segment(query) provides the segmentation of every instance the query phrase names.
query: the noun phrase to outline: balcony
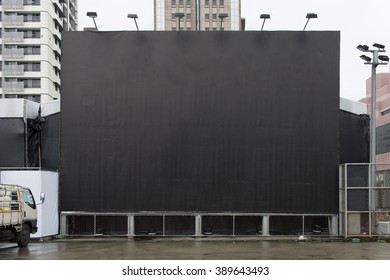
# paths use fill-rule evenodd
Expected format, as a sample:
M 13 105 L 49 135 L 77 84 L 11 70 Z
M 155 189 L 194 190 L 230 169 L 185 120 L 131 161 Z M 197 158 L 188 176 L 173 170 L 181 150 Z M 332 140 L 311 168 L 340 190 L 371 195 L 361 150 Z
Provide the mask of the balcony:
M 24 74 L 24 66 L 22 65 L 5 65 L 3 69 L 3 73 L 5 76 L 10 75 L 12 75 L 19 76 Z
M 18 26 L 22 26 L 24 24 L 24 20 L 22 15 L 4 15 L 3 20 L 3 25 L 7 27 Z
M 5 48 L 3 51 L 3 58 L 6 59 L 23 59 L 24 57 L 24 50 L 22 49 L 13 48 L 11 49 Z
M 24 36 L 23 32 L 4 32 L 3 41 L 6 43 L 12 43 L 23 42 L 24 38 Z
M 3 89 L 6 92 L 23 92 L 24 88 L 24 83 L 22 82 L 12 81 L 14 82 L 4 82 Z
M 4 9 L 7 10 L 19 9 L 23 9 L 23 0 L 3 0 L 3 4 L 2 4 Z

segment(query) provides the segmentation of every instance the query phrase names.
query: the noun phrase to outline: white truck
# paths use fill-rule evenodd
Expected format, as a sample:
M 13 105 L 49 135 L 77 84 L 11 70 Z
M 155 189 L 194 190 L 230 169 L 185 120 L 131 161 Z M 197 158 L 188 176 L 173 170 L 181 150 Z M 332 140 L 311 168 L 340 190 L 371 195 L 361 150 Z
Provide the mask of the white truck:
M 0 241 L 7 241 L 16 242 L 19 247 L 26 247 L 30 240 L 30 233 L 37 233 L 37 212 L 35 200 L 30 189 L 16 185 L 6 185 L 0 184 Z

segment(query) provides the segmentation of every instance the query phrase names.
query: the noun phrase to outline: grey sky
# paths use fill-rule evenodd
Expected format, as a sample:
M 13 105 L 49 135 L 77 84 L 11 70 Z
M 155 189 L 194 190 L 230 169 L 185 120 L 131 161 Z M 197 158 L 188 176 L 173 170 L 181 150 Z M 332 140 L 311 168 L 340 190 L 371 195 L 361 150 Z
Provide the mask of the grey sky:
M 370 46 L 374 43 L 380 43 L 386 45 L 388 50 L 387 55 L 390 56 L 390 0 L 373 0 L 369 1 L 357 0 L 349 1 L 343 0 L 241 0 L 241 16 L 246 18 L 246 30 L 260 30 L 262 24 L 258 16 L 262 13 L 269 13 L 272 18 L 265 23 L 265 30 L 302 30 L 306 21 L 305 15 L 310 12 L 317 13 L 319 18 L 310 21 L 307 30 L 341 30 L 340 96 L 350 99 L 355 100 L 365 97 L 366 87 L 366 80 L 371 74 L 371 68 L 363 63 L 359 57 L 361 53 L 355 48 L 359 44 L 366 44 Z M 97 24 L 100 30 L 104 31 L 111 30 L 135 30 L 135 23 L 127 18 L 128 13 L 137 13 L 139 17 L 138 22 L 140 30 L 153 30 L 153 0 L 112 0 L 108 1 L 98 0 L 79 0 L 79 30 L 93 26 L 93 20 L 85 16 L 87 11 L 94 11 L 98 12 Z M 378 66 L 378 72 L 389 72 L 389 66 Z

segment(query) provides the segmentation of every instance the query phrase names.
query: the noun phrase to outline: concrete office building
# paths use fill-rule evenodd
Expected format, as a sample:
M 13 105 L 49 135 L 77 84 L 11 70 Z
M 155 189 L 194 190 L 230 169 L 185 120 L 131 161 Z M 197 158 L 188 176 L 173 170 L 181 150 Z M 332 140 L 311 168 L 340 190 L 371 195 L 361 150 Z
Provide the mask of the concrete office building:
M 77 30 L 77 0 L 0 0 L 1 20 L 0 22 L 1 34 L 0 42 L 1 46 L 1 53 L 0 57 L 1 63 L 0 98 L 23 98 L 42 103 L 60 98 L 61 80 L 60 82 L 62 31 Z
M 376 162 L 379 164 L 390 164 L 390 73 L 379 73 L 376 78 L 377 78 L 376 118 L 376 128 L 377 126 L 376 135 L 377 140 L 376 147 Z M 366 97 L 360 100 L 362 102 L 368 105 L 370 111 L 371 107 L 371 77 L 366 82 Z
M 184 13 L 184 17 L 180 21 L 180 29 L 190 31 L 214 31 L 221 30 L 221 20 L 219 17 L 220 14 L 226 14 L 229 16 L 223 19 L 222 26 L 222 30 L 233 30 L 237 31 L 241 29 L 241 0 L 154 0 L 154 6 L 155 30 L 160 31 L 179 30 L 179 19 L 174 15 L 177 13 Z

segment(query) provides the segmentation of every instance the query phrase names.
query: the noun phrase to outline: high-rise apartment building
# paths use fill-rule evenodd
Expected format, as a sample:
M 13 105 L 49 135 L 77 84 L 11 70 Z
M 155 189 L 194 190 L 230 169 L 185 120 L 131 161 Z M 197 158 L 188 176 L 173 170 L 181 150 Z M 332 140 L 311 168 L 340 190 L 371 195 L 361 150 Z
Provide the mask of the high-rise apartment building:
M 0 0 L 0 25 L 1 29 L 0 38 L 1 49 L 0 56 L 1 63 L 0 98 L 23 98 L 38 102 L 44 102 L 60 98 L 60 93 L 61 83 L 60 79 L 61 65 L 61 54 L 62 32 L 69 30 L 77 30 L 77 0 Z
M 179 30 L 179 24 L 180 26 L 180 30 L 197 31 L 215 31 L 223 29 L 224 30 L 241 30 L 241 0 L 154 0 L 154 6 L 155 30 L 159 31 L 170 30 Z M 181 19 L 177 17 L 177 13 L 184 15 Z M 221 15 L 227 14 L 226 18 L 220 18 Z

